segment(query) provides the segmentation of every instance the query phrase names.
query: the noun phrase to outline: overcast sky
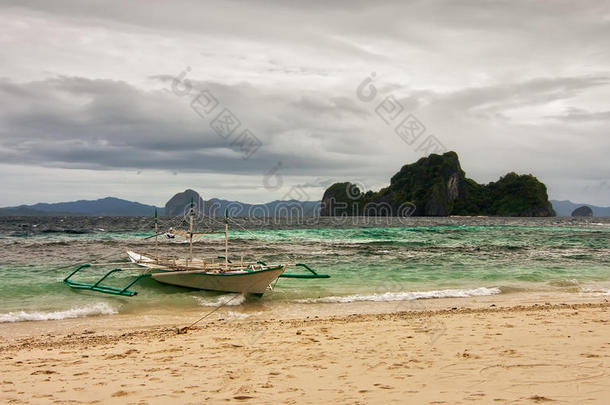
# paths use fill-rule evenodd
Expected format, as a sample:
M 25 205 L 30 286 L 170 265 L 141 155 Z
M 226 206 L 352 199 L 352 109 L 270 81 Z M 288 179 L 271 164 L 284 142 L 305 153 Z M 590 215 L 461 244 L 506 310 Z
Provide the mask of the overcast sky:
M 385 187 L 395 171 L 434 150 L 456 150 L 468 176 L 485 184 L 508 172 L 532 173 L 548 186 L 550 198 L 610 206 L 610 1 L 407 1 L 385 2 L 355 1 L 70 1 L 0 1 L 0 206 L 114 196 L 162 206 L 174 193 L 193 187 L 206 198 L 218 197 L 256 203 L 289 198 L 318 200 L 330 182 L 351 180 L 370 190 Z

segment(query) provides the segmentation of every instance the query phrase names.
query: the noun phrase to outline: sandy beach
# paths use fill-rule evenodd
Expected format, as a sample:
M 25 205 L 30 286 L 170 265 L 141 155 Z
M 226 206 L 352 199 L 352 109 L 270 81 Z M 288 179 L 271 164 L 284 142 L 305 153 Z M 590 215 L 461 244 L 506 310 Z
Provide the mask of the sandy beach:
M 610 0 L 568 1 L 156 1 L 29 1 L 0 2 L 0 405 L 102 404 L 157 405 L 207 404 L 302 405 L 610 404 Z
M 1 324 L 0 402 L 9 404 L 34 403 L 117 403 L 149 404 L 182 403 L 331 403 L 350 404 L 391 403 L 435 404 L 496 403 L 501 404 L 534 403 L 606 404 L 610 389 L 610 303 L 602 297 L 575 302 L 501 303 L 496 297 L 494 303 L 489 300 L 437 300 L 433 308 L 422 311 L 282 318 L 266 317 L 223 318 L 223 314 L 203 321 L 186 333 L 178 334 L 176 326 L 189 323 L 195 314 L 151 318 L 147 316 L 119 315 L 56 321 Z

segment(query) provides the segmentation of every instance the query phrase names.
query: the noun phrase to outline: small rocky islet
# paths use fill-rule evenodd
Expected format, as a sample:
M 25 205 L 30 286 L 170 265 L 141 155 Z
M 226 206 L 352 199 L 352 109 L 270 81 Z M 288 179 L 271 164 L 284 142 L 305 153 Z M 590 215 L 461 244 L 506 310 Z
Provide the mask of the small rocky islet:
M 546 186 L 531 174 L 519 175 L 511 171 L 494 183 L 480 184 L 466 176 L 461 167 L 457 153 L 452 151 L 440 155 L 434 153 L 413 163 L 405 165 L 390 179 L 390 185 L 376 192 L 360 190 L 357 185 L 350 182 L 335 183 L 326 190 L 323 195 L 320 216 L 449 216 L 453 215 L 472 216 L 497 216 L 548 217 L 556 215 L 548 198 Z

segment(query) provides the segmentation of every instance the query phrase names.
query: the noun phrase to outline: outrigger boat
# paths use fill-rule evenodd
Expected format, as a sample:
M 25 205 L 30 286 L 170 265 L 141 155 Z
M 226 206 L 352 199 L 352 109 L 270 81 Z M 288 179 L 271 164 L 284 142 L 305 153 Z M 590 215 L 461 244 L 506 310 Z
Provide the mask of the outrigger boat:
M 171 230 L 171 235 L 179 235 L 185 237 L 189 242 L 189 253 L 187 258 L 183 259 L 168 257 L 162 257 L 157 254 L 159 233 L 157 215 L 155 210 L 155 253 L 139 253 L 128 249 L 127 254 L 131 264 L 137 267 L 117 267 L 107 272 L 103 277 L 93 284 L 75 281 L 71 279 L 75 274 L 85 268 L 104 264 L 81 264 L 62 281 L 71 288 L 89 290 L 105 293 L 132 297 L 138 293 L 130 288 L 143 278 L 151 278 L 160 283 L 189 288 L 225 292 L 232 292 L 262 296 L 273 281 L 281 277 L 292 278 L 329 278 L 329 275 L 318 273 L 307 265 L 302 263 L 291 264 L 305 269 L 310 273 L 303 274 L 299 273 L 289 274 L 284 272 L 289 265 L 285 263 L 275 264 L 268 264 L 262 261 L 244 261 L 242 256 L 239 262 L 234 263 L 229 259 L 228 242 L 228 216 L 225 211 L 225 255 L 207 260 L 193 257 L 193 237 L 215 232 L 194 232 L 193 227 L 194 210 L 192 201 L 189 212 L 189 231 Z M 110 275 L 117 272 L 136 269 L 144 272 L 135 277 L 124 288 L 120 288 L 102 284 Z

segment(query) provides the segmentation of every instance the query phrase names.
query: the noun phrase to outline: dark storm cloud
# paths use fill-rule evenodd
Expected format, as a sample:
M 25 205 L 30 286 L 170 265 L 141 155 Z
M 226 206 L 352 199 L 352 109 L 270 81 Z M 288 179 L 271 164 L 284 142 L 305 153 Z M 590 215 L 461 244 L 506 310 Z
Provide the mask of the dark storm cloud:
M 315 137 L 318 130 L 326 150 L 333 150 L 332 145 L 343 132 L 348 136 L 349 123 L 355 116 L 366 113 L 351 100 L 339 97 L 329 99 L 314 93 L 297 97 L 278 94 L 263 94 L 248 84 L 229 85 L 196 82 L 192 95 L 197 93 L 197 88 L 209 90 L 243 122 L 240 130 L 248 127 L 263 143 L 250 160 L 243 159 L 238 146 L 216 134 L 210 126 L 210 122 L 221 109 L 208 117 L 200 117 L 190 106 L 191 96 L 180 97 L 169 90 L 142 91 L 124 82 L 67 77 L 61 77 L 37 82 L 17 83 L 4 79 L 0 83 L 0 96 L 7 107 L 0 114 L 2 118 L 0 145 L 0 159 L 6 162 L 49 165 L 56 167 L 107 169 L 126 168 L 153 168 L 171 170 L 235 173 L 262 172 L 279 160 L 290 161 L 290 168 L 303 170 L 332 169 L 338 165 L 337 156 L 327 160 L 322 149 L 300 150 L 299 155 L 277 145 L 280 136 L 291 136 L 286 132 L 308 131 L 309 135 Z M 331 131 L 336 138 L 323 139 Z M 267 114 L 260 114 L 261 108 Z
M 171 75 L 161 75 L 154 78 L 169 86 L 166 90 L 143 91 L 119 81 L 64 77 L 25 83 L 15 83 L 5 79 L 0 82 L 0 96 L 7 106 L 0 113 L 2 117 L 0 156 L 5 162 L 42 164 L 57 167 L 106 169 L 125 168 L 155 168 L 169 170 L 244 173 L 269 169 L 270 162 L 289 161 L 292 168 L 307 171 L 340 169 L 341 165 L 357 155 L 365 156 L 370 148 L 366 131 L 360 125 L 376 117 L 353 99 L 346 97 L 330 97 L 314 92 L 297 95 L 264 92 L 247 83 L 233 85 L 193 81 L 193 95 L 200 89 L 207 89 L 242 121 L 242 128 L 248 127 L 260 140 L 262 145 L 249 161 L 241 158 L 238 147 L 215 133 L 209 124 L 215 114 L 205 118 L 197 115 L 190 105 L 191 96 L 180 97 L 170 91 Z M 496 112 L 573 97 L 588 87 L 607 85 L 608 77 L 536 79 L 516 84 L 465 89 L 450 93 L 420 92 L 402 101 L 407 107 L 426 103 L 429 109 L 440 115 L 477 114 L 481 111 Z M 304 149 L 284 147 L 298 144 L 299 139 L 307 138 L 317 142 Z
M 468 174 L 480 181 L 492 181 L 510 169 L 538 174 L 557 198 L 570 198 L 589 182 L 610 177 L 610 164 L 606 156 L 610 126 L 607 103 L 610 90 L 610 4 L 605 1 L 386 1 L 194 1 L 152 2 L 148 1 L 0 1 L 0 61 L 0 161 L 5 164 L 67 168 L 86 168 L 106 172 L 116 169 L 158 169 L 169 172 L 201 172 L 207 175 L 240 174 L 257 178 L 281 161 L 284 175 L 305 175 L 294 183 L 312 185 L 318 177 L 345 179 L 363 177 L 373 186 L 383 186 L 400 166 L 422 155 L 397 137 L 393 128 L 374 113 L 378 102 L 392 95 L 449 149 L 456 149 Z M 244 161 L 239 147 L 220 137 L 190 107 L 191 96 L 179 97 L 171 92 L 172 79 L 189 65 L 193 93 L 206 88 L 248 128 L 263 143 L 250 159 Z M 356 87 L 374 71 L 378 99 L 368 104 L 356 98 Z M 587 192 L 596 202 L 610 201 L 603 192 L 591 186 Z

